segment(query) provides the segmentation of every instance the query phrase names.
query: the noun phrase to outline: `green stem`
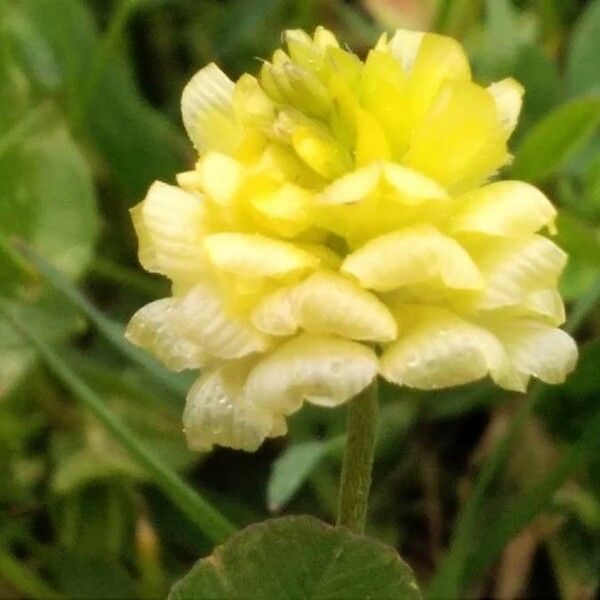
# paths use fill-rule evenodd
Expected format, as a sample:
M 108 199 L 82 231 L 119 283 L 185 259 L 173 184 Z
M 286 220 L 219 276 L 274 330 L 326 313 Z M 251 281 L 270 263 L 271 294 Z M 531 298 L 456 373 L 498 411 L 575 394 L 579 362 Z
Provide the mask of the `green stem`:
M 25 321 L 18 321 L 4 305 L 0 303 L 0 311 L 17 331 L 30 341 L 48 368 L 72 393 L 78 400 L 92 412 L 110 434 L 114 436 L 132 457 L 145 467 L 156 483 L 175 504 L 214 542 L 222 542 L 236 530 L 231 523 L 207 501 L 189 486 L 169 467 L 158 458 L 124 425 L 116 419 L 101 399 L 63 360 L 50 346 L 37 335 Z
M 61 594 L 50 587 L 48 583 L 41 579 L 33 572 L 16 560 L 7 552 L 3 550 L 0 553 L 0 575 L 11 584 L 11 586 L 21 594 L 29 598 L 36 600 L 61 600 L 64 598 Z
M 366 521 L 377 430 L 378 405 L 377 392 L 377 382 L 376 380 L 348 404 L 348 428 L 346 446 L 341 476 L 339 502 L 338 525 L 344 526 L 358 533 L 363 533 Z

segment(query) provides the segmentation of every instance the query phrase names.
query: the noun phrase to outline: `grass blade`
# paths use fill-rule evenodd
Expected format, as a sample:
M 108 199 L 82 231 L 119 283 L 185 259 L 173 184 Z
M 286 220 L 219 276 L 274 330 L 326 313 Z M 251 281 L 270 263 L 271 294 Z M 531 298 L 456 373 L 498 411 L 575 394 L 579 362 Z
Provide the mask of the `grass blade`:
M 39 579 L 37 575 L 24 566 L 23 564 L 12 557 L 9 553 L 4 550 L 0 550 L 0 575 L 16 590 L 32 600 L 65 600 L 63 596 L 50 587 L 44 580 Z
M 427 591 L 427 598 L 452 597 L 461 597 L 467 572 L 471 570 L 470 559 L 478 523 L 478 516 L 486 500 L 486 495 L 492 483 L 500 473 L 510 453 L 511 448 L 531 413 L 543 397 L 545 388 L 538 382 L 532 386 L 530 393 L 513 418 L 507 431 L 497 444 L 489 458 L 483 466 L 472 493 L 458 519 L 449 550 Z M 573 334 L 600 300 L 600 279 L 593 284 L 585 295 L 580 298 L 573 308 L 564 328 L 568 332 Z
M 235 531 L 234 527 L 225 517 L 181 479 L 177 474 L 151 453 L 148 449 L 130 430 L 114 417 L 100 398 L 69 366 L 58 354 L 29 328 L 26 323 L 17 321 L 4 305 L 0 303 L 0 311 L 11 323 L 16 330 L 33 345 L 48 368 L 72 393 L 74 397 L 90 410 L 114 438 L 119 441 L 129 454 L 148 470 L 156 483 L 164 492 L 199 528 L 205 535 L 215 542 L 222 541 Z
M 487 571 L 490 566 L 500 555 L 506 544 L 524 528 L 532 519 L 550 506 L 555 493 L 566 480 L 572 474 L 580 467 L 591 454 L 600 447 L 600 410 L 588 423 L 579 439 L 569 450 L 558 465 L 539 483 L 526 490 L 505 509 L 493 523 L 492 527 L 485 533 L 486 543 L 470 556 L 468 573 L 466 582 L 467 586 L 475 581 Z
M 175 374 L 168 371 L 165 367 L 146 352 L 137 348 L 124 338 L 123 327 L 107 317 L 88 300 L 67 277 L 23 243 L 19 243 L 17 247 L 20 252 L 36 269 L 45 280 L 69 302 L 84 313 L 102 335 L 119 351 L 133 362 L 145 369 L 154 379 L 179 396 L 186 396 L 188 384 Z

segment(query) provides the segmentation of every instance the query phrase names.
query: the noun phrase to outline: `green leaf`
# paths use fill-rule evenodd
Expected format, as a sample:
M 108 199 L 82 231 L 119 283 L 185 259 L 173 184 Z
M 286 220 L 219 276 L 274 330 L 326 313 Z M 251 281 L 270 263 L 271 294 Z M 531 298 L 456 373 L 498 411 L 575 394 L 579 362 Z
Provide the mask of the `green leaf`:
M 598 66 L 598 58 L 600 54 L 600 0 L 590 2 L 586 10 L 580 18 L 575 28 L 568 53 L 567 58 L 566 80 L 569 93 L 574 96 L 600 92 L 600 70 Z
M 275 598 L 300 600 L 347 599 L 360 598 L 406 600 L 417 599 L 421 597 L 411 571 L 392 548 L 366 537 L 354 534 L 343 528 L 334 528 L 311 517 L 298 516 L 270 520 L 247 528 L 216 549 L 211 556 L 198 562 L 186 576 L 174 586 L 169 596 L 169 600 L 218 599 L 271 600 Z
M 135 584 L 131 576 L 122 565 L 109 558 L 97 556 L 89 556 L 84 548 L 73 552 L 61 552 L 53 557 L 51 565 L 53 573 L 68 597 L 83 600 L 96 600 L 100 598 L 107 600 L 122 600 L 136 598 Z
M 11 147 L 7 148 L 0 162 L 0 232 L 7 236 L 16 235 L 30 242 L 33 247 L 71 276 L 75 276 L 81 272 L 91 257 L 98 230 L 96 199 L 90 172 L 87 164 L 64 126 L 59 123 L 54 126 L 38 128 L 28 136 L 13 139 Z
M 269 510 L 275 512 L 281 509 L 296 493 L 332 448 L 343 445 L 344 436 L 327 441 L 311 441 L 292 445 L 282 452 L 273 465 L 267 489 L 267 502 Z
M 183 166 L 186 148 L 192 148 L 185 143 L 181 125 L 177 127 L 149 105 L 138 89 L 126 49 L 117 35 L 106 44 L 99 33 L 90 6 L 80 0 L 25 0 L 9 10 L 8 31 L 32 78 L 40 88 L 47 90 L 57 88 L 65 93 L 67 106 L 74 125 L 85 130 L 121 187 L 134 198 L 141 195 L 154 179 L 170 180 Z M 51 70 L 52 76 L 50 84 L 47 76 Z
M 569 254 L 569 261 L 560 282 L 560 292 L 566 299 L 571 300 L 579 297 L 586 292 L 600 273 L 600 242 L 594 229 L 584 221 L 571 214 L 566 210 L 562 210 L 558 220 L 558 230 L 557 243 Z
M 510 75 L 519 81 L 525 89 L 523 108 L 520 117 L 517 131 L 511 142 L 513 146 L 516 138 L 520 139 L 522 134 L 549 112 L 561 102 L 563 85 L 558 67 L 555 61 L 551 59 L 545 48 L 539 45 L 530 44 L 523 46 L 511 70 Z
M 96 200 L 89 169 L 79 150 L 60 121 L 39 127 L 36 122 L 28 121 L 27 132 L 21 125 L 27 116 L 1 139 L 8 140 L 0 160 L 0 274 L 7 285 L 2 289 L 1 296 L 15 292 L 13 283 L 20 282 L 21 298 L 13 304 L 21 319 L 29 319 L 45 339 L 57 341 L 64 338 L 75 330 L 79 324 L 75 311 L 65 307 L 56 296 L 35 282 L 22 282 L 22 271 L 15 268 L 17 264 L 7 241 L 12 235 L 27 240 L 34 248 L 57 264 L 71 277 L 78 275 L 85 267 L 92 256 L 98 228 Z M 0 317 L 0 365 L 3 375 L 0 392 L 8 390 L 27 369 L 34 355 L 28 343 L 14 334 L 10 326 Z M 47 119 L 57 116 L 51 113 L 35 113 L 36 120 L 42 114 Z
M 514 163 L 511 170 L 511 176 L 520 179 L 531 181 L 540 181 L 561 167 L 565 161 L 591 137 L 600 122 L 600 98 L 585 98 L 572 101 L 563 105 L 551 113 L 536 125 L 524 139 L 517 150 Z

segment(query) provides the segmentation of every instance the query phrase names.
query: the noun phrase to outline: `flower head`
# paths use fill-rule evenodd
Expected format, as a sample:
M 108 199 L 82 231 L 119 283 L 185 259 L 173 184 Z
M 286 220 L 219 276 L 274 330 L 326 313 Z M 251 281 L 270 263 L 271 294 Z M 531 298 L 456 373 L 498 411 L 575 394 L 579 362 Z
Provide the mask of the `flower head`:
M 422 389 L 435 389 L 471 382 L 487 376 L 505 389 L 524 391 L 531 376 L 552 384 L 562 382 L 576 361 L 576 344 L 558 327 L 564 320 L 564 308 L 556 287 L 567 256 L 543 232 L 552 232 L 556 211 L 546 197 L 532 185 L 516 181 L 489 181 L 511 159 L 506 145 L 521 108 L 522 87 L 510 78 L 484 88 L 472 81 L 469 63 L 459 43 L 447 37 L 400 30 L 389 40 L 384 36 L 363 61 L 339 45 L 332 33 L 319 27 L 312 37 L 299 30 L 284 33 L 286 50 L 278 49 L 256 77 L 246 74 L 234 83 L 213 63 L 200 70 L 185 88 L 182 99 L 183 122 L 200 157 L 193 170 L 178 175 L 178 186 L 155 182 L 144 201 L 132 210 L 142 266 L 172 279 L 172 296 L 146 305 L 132 318 L 126 334 L 135 343 L 149 350 L 172 369 L 202 369 L 203 374 L 190 390 L 183 417 L 188 443 L 200 451 L 217 444 L 250 450 L 286 430 L 285 418 L 305 402 L 336 407 L 362 390 L 379 374 L 392 383 Z

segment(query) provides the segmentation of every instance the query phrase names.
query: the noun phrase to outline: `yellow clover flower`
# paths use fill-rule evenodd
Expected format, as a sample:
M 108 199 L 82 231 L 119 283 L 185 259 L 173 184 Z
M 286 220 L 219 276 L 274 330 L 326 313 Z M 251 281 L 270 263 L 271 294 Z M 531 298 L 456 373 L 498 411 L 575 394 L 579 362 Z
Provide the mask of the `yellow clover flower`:
M 389 41 L 384 35 L 364 61 L 340 47 L 333 34 L 319 27 L 312 37 L 299 30 L 285 32 L 286 51 L 278 49 L 256 77 L 246 74 L 234 83 L 213 63 L 200 70 L 183 91 L 182 110 L 185 127 L 200 156 L 194 170 L 178 175 L 178 187 L 156 182 L 132 212 L 143 267 L 172 279 L 172 296 L 149 304 L 134 315 L 126 332 L 130 340 L 153 353 L 172 369 L 203 369 L 203 374 L 190 390 L 183 416 L 189 446 L 204 451 L 216 444 L 253 451 L 267 437 L 285 434 L 287 417 L 305 402 L 335 407 L 362 391 L 378 374 L 394 384 L 432 390 L 489 377 L 505 389 L 524 391 L 531 376 L 552 384 L 562 382 L 575 365 L 576 345 L 558 326 L 564 322 L 564 306 L 556 288 L 567 255 L 539 231 L 552 230 L 556 211 L 539 189 L 519 181 L 489 181 L 510 158 L 506 143 L 517 122 L 523 89 L 515 80 L 505 79 L 486 88 L 473 83 L 467 58 L 458 42 L 443 36 L 399 30 Z

